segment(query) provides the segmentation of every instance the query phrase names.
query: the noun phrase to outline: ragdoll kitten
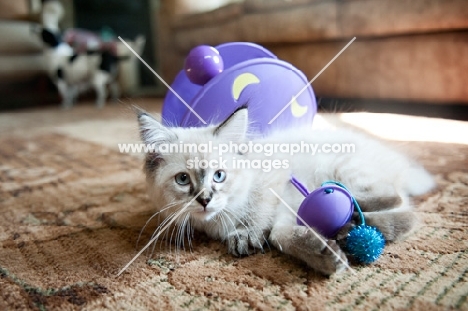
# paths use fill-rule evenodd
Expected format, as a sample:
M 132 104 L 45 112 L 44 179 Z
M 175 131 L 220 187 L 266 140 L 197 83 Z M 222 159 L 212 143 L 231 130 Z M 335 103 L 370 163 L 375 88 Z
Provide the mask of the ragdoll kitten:
M 233 151 L 222 154 L 222 164 L 216 147 L 231 142 L 236 145 L 248 141 L 252 136 L 248 131 L 248 109 L 240 109 L 221 125 L 198 128 L 167 128 L 147 113 L 139 112 L 138 117 L 143 143 L 159 146 L 166 144 L 206 144 L 212 141 L 213 153 L 202 150 L 188 150 L 176 153 L 151 152 L 147 154 L 144 167 L 151 199 L 157 211 L 167 223 L 172 219 L 178 227 L 178 239 L 183 239 L 187 227 L 202 231 L 209 236 L 226 242 L 229 253 L 239 256 L 263 250 L 266 245 L 273 245 L 281 251 L 304 261 L 312 268 L 327 275 L 343 270 L 347 264 L 347 259 L 337 240 L 345 238 L 347 232 L 353 224 L 359 223 L 357 215 L 353 215 L 353 221 L 340 232 L 335 240 L 326 239 L 328 247 L 305 226 L 298 226 L 294 215 L 272 192 L 270 188 L 276 193 L 291 207 L 297 211 L 304 197 L 290 182 L 291 175 L 296 177 L 311 191 L 319 187 L 323 181 L 334 180 L 342 182 L 356 198 L 365 214 L 367 224 L 378 227 L 388 241 L 395 241 L 409 232 L 415 224 L 414 214 L 410 210 L 408 196 L 421 194 L 431 189 L 434 185 L 432 178 L 425 170 L 402 155 L 363 135 L 347 130 L 313 130 L 309 128 L 294 128 L 273 133 L 266 138 L 252 139 L 255 144 L 313 143 L 318 144 L 350 143 L 355 145 L 355 153 L 298 153 L 293 155 L 283 152 L 277 152 L 269 157 L 263 153 Z M 244 168 L 240 165 L 235 165 L 238 160 L 271 162 L 277 158 L 276 168 Z M 212 161 L 213 167 L 196 167 L 196 159 Z

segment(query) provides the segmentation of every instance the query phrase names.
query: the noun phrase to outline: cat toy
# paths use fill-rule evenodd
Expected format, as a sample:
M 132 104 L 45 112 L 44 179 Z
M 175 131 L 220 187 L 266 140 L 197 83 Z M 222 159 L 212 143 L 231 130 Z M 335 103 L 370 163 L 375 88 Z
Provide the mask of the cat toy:
M 350 221 L 354 210 L 358 212 L 361 224 L 356 226 L 349 231 L 346 240 L 345 251 L 358 261 L 367 264 L 371 263 L 378 259 L 382 253 L 385 245 L 385 240 L 382 234 L 377 228 L 366 225 L 363 213 L 357 201 L 343 184 L 335 181 L 327 181 L 322 184 L 321 187 L 309 193 L 305 186 L 299 182 L 296 178 L 292 177 L 291 182 L 305 197 L 297 212 L 298 216 L 297 225 L 305 225 L 303 221 L 309 226 L 315 229 L 324 236 L 328 238 L 334 238 L 341 228 Z
M 186 127 L 200 127 L 209 124 L 220 124 L 241 107 L 249 107 L 249 133 L 266 136 L 274 129 L 281 129 L 301 125 L 311 125 L 317 110 L 315 95 L 304 74 L 289 63 L 279 59 L 270 51 L 259 45 L 246 42 L 229 42 L 215 47 L 204 45 L 197 46 L 191 50 L 185 60 L 185 65 L 175 78 L 164 100 L 162 111 L 162 118 L 165 126 Z

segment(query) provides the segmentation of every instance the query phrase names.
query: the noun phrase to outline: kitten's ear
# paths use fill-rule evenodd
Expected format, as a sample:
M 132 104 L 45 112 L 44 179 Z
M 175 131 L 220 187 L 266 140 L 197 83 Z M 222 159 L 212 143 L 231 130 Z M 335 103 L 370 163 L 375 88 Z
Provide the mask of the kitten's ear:
M 146 144 L 154 144 L 158 145 L 162 143 L 168 143 L 177 140 L 177 135 L 169 129 L 165 127 L 157 120 L 146 112 L 142 110 L 137 110 L 137 116 L 139 124 L 140 136 L 142 141 Z
M 247 108 L 241 108 L 236 111 L 225 121 L 221 124 L 215 129 L 213 134 L 222 138 L 227 141 L 242 141 L 246 138 L 248 126 L 248 112 Z

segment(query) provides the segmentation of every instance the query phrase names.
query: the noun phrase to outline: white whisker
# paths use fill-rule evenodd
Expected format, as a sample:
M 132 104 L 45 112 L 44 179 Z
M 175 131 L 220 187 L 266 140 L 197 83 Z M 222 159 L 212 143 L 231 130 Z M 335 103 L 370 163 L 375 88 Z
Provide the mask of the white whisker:
M 174 234 L 174 233 L 177 228 L 177 226 L 174 226 L 171 231 L 171 233 L 169 243 L 169 253 L 172 253 L 172 241 Z M 177 250 L 177 245 L 175 247 Z
M 205 191 L 205 188 L 204 188 L 195 196 L 180 210 L 176 216 L 174 216 L 172 220 L 153 238 L 147 243 L 143 249 L 139 252 L 121 269 L 117 275 L 117 277 L 121 275 L 141 254 L 155 241 L 156 241 L 159 236 L 163 232 L 176 220 L 195 199 Z
M 189 215 L 191 214 L 187 213 L 182 223 L 180 233 L 179 239 L 181 240 L 182 248 L 185 252 L 186 251 L 185 246 L 185 239 L 184 235 L 189 217 Z
M 182 247 L 182 242 L 180 238 L 181 236 L 181 231 L 182 231 L 185 218 L 185 216 L 179 226 L 177 226 L 175 242 L 176 250 L 176 254 L 177 252 L 178 254 Z
M 171 202 L 165 207 L 159 211 L 155 213 L 147 220 L 145 224 L 140 231 L 136 244 L 136 247 L 138 247 L 138 244 L 141 238 L 141 236 L 144 231 L 148 225 L 154 217 L 159 215 L 164 211 L 181 203 L 182 202 Z
M 238 233 L 236 225 L 235 225 L 227 213 L 228 212 L 222 211 L 224 212 L 223 215 L 224 216 L 226 216 L 227 220 L 229 220 L 231 223 L 236 234 L 238 239 L 240 239 L 239 233 Z
M 192 254 L 192 247 L 193 249 L 192 240 L 192 234 L 191 234 L 193 229 L 192 228 L 191 220 L 190 217 L 190 213 L 189 215 L 188 213 L 189 217 L 187 224 L 187 230 L 186 232 L 188 241 L 189 249 L 189 250 Z
M 228 228 L 224 220 L 223 211 L 222 212 L 218 214 L 218 217 L 221 223 L 222 229 L 223 231 L 221 236 L 227 236 L 229 232 Z
M 158 232 L 160 232 L 161 228 L 170 221 L 174 217 L 176 217 L 177 212 L 174 212 L 168 216 L 155 230 L 152 235 L 151 238 L 152 239 L 155 237 Z M 151 248 L 150 256 L 152 256 L 154 252 L 155 246 L 156 248 L 157 240 L 159 239 L 155 239 L 153 245 L 152 250 Z

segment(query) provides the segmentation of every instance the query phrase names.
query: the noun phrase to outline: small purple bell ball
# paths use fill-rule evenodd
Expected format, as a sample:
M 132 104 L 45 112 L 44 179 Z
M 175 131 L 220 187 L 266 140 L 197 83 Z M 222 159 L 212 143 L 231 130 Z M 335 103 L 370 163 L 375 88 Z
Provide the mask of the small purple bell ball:
M 350 219 L 354 210 L 354 206 L 351 195 L 344 189 L 335 185 L 325 185 L 311 192 L 303 201 L 298 211 L 298 214 L 308 225 L 316 230 L 326 238 L 334 238 L 338 232 Z M 298 217 L 297 222 L 298 225 L 304 225 L 302 221 Z
M 205 45 L 201 45 L 192 49 L 189 54 L 185 60 L 184 70 L 187 76 L 192 83 L 200 85 L 203 85 L 209 81 L 214 77 L 219 74 L 224 70 L 224 65 L 223 60 L 218 50 L 211 46 Z

